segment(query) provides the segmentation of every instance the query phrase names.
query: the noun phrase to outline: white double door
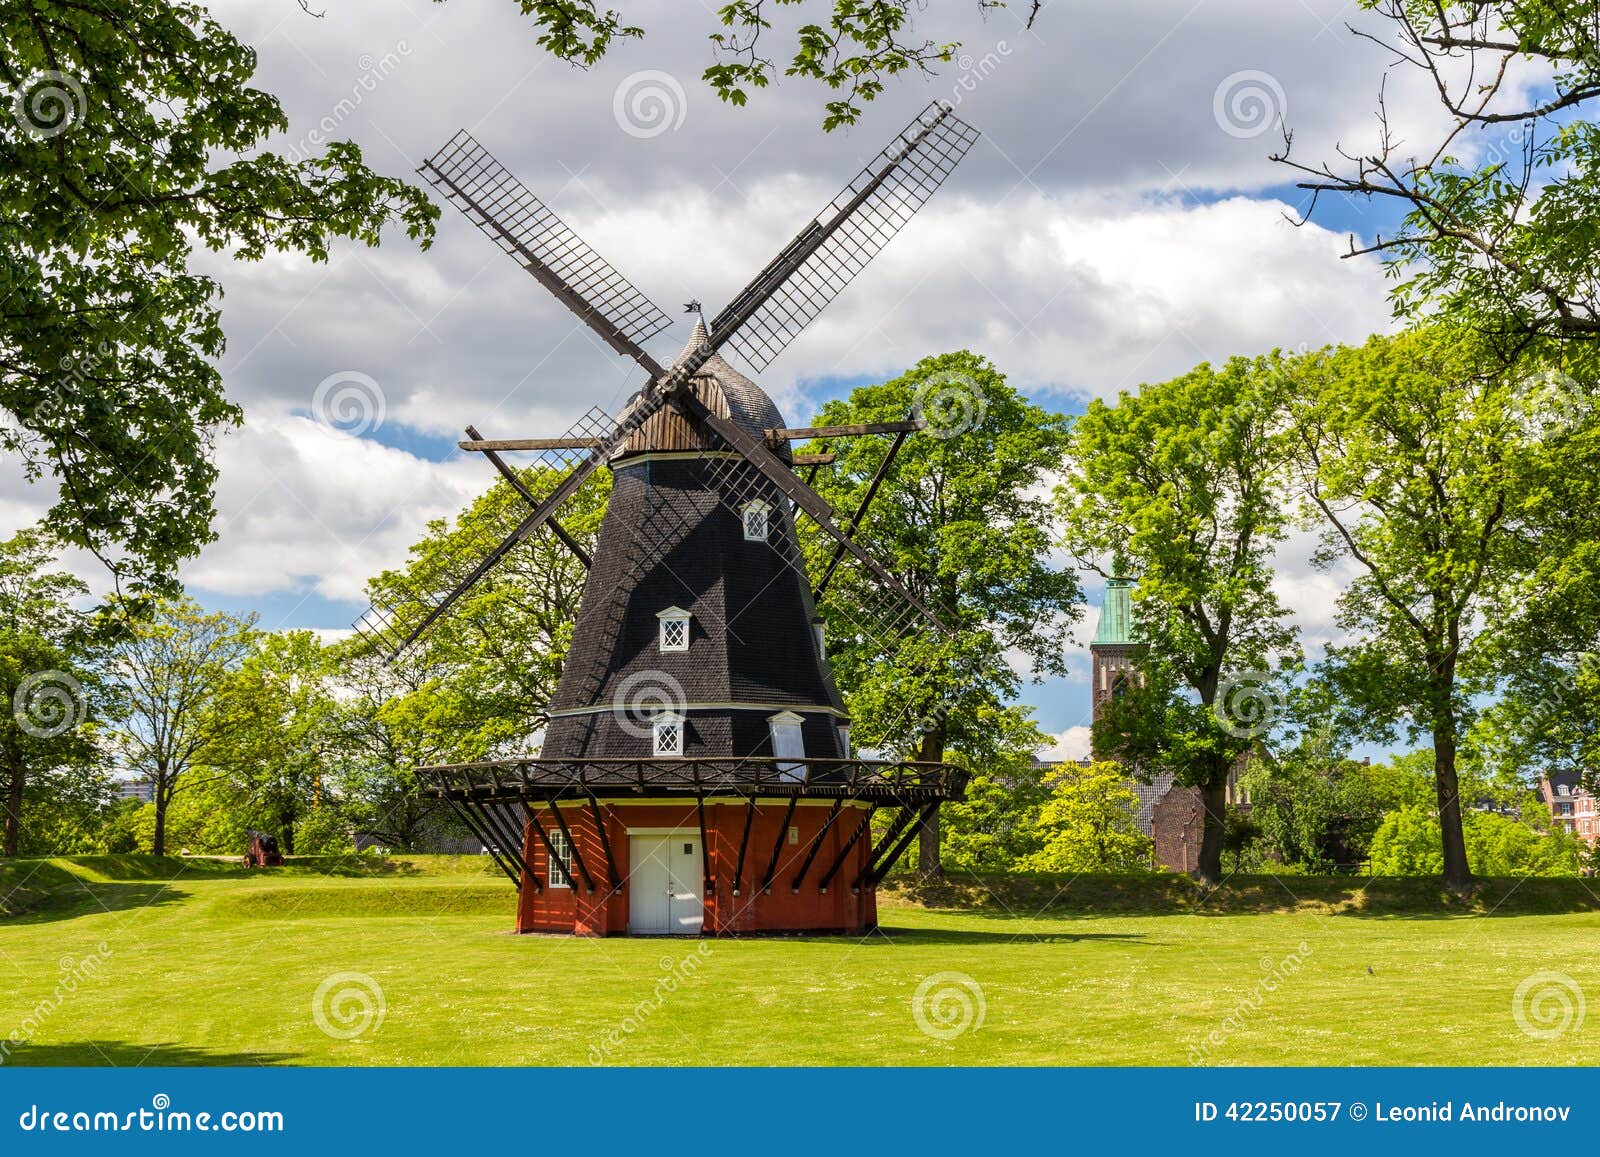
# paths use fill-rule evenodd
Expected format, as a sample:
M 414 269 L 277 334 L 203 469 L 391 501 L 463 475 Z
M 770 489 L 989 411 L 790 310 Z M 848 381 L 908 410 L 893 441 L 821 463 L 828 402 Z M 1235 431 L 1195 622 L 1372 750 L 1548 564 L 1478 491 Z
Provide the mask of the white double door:
M 671 834 L 667 835 L 634 835 L 630 837 L 629 906 L 629 933 L 648 935 L 695 935 L 701 931 L 703 918 L 701 841 L 698 834 Z

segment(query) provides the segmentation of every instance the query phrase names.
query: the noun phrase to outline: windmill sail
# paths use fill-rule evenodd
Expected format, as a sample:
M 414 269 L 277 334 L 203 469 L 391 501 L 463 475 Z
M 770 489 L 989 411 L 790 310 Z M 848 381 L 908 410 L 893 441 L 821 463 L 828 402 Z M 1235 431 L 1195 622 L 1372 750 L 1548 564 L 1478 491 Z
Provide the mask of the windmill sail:
M 529 272 L 619 353 L 635 358 L 656 377 L 661 369 L 642 348 L 642 343 L 669 326 L 672 320 L 580 237 L 465 130 L 461 130 L 418 170 L 504 251 L 520 261 Z
M 870 162 L 711 323 L 712 343 L 732 349 L 758 371 L 764 369 L 889 242 L 951 174 L 981 134 L 945 105 L 934 101 Z

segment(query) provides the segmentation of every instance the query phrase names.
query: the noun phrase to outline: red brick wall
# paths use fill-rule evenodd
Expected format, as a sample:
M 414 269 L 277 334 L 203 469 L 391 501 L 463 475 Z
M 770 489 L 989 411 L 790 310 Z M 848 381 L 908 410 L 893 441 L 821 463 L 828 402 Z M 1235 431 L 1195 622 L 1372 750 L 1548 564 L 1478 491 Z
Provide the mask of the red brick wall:
M 785 802 L 758 804 L 736 896 L 734 876 L 747 810 L 743 802 L 707 802 L 706 831 L 714 889 L 704 896 L 706 934 L 783 931 L 867 931 L 876 923 L 875 895 L 870 888 L 854 894 L 850 886 L 867 865 L 872 839 L 870 830 L 857 839 L 824 894 L 818 884 L 868 812 L 846 803 L 828 830 L 797 891 L 793 882 L 832 809 L 830 802 L 801 801 L 786 826 L 797 830 L 797 842 L 790 844 L 784 831 Z M 697 835 L 700 825 L 694 803 L 673 803 L 601 804 L 622 887 L 610 888 L 604 850 L 589 807 L 562 807 L 576 847 L 597 889 L 589 893 L 574 862 L 573 887 L 535 889 L 525 880 L 519 899 L 517 931 L 605 935 L 627 932 L 629 829 L 674 828 Z M 549 878 L 547 849 L 529 825 L 522 852 L 542 883 Z M 778 857 L 769 892 L 759 887 L 777 845 Z M 558 829 L 548 806 L 536 813 L 547 834 Z

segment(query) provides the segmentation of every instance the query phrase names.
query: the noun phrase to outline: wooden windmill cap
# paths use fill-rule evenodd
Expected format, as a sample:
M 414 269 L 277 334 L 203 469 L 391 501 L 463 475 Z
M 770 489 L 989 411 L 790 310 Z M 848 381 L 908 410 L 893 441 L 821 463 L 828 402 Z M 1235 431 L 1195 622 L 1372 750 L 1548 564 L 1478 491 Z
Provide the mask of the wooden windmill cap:
M 784 418 L 771 398 L 753 381 L 738 371 L 718 354 L 711 355 L 691 380 L 691 388 L 708 409 L 735 422 L 759 438 L 768 430 L 785 427 Z M 699 431 L 674 409 L 667 406 L 653 415 L 632 435 L 613 458 L 613 463 L 646 452 L 679 452 L 726 448 L 710 431 Z M 687 344 L 672 365 L 678 366 L 710 338 L 703 321 L 697 321 Z M 641 399 L 642 391 L 630 398 L 621 415 L 625 419 Z M 781 459 L 790 460 L 788 445 L 775 451 Z

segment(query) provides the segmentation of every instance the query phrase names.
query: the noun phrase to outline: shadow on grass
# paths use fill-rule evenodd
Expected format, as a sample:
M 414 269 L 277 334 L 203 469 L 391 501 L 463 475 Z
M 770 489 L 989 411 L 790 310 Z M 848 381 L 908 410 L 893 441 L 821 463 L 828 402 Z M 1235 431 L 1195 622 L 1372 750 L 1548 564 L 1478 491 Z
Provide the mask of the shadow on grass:
M 861 942 L 865 945 L 888 942 L 900 945 L 966 945 L 987 944 L 1004 945 L 1016 942 L 1066 944 L 1090 941 L 1116 941 L 1147 947 L 1158 947 L 1161 942 L 1149 939 L 1144 933 L 1065 933 L 1059 932 L 1037 933 L 1021 930 L 1007 932 L 969 929 L 953 929 L 899 928 L 881 924 L 877 935 L 868 936 Z
M 25 1043 L 11 1047 L 6 1065 L 29 1067 L 85 1066 L 90 1067 L 257 1067 L 281 1064 L 295 1059 L 301 1054 L 263 1051 L 241 1052 L 226 1052 L 173 1044 L 145 1044 L 123 1041 L 94 1040 L 57 1044 Z
M 1296 876 L 1234 876 L 1216 888 L 1205 890 L 1185 876 L 1166 873 L 1138 875 L 966 875 L 929 883 L 913 877 L 891 877 L 882 887 L 879 900 L 886 918 L 898 905 L 957 911 L 997 919 L 1039 915 L 1054 918 L 1121 916 L 1307 914 L 1402 919 L 1444 919 L 1472 917 L 1600 913 L 1600 884 L 1579 878 L 1499 878 L 1479 880 L 1469 895 L 1450 894 L 1437 880 L 1427 878 Z

